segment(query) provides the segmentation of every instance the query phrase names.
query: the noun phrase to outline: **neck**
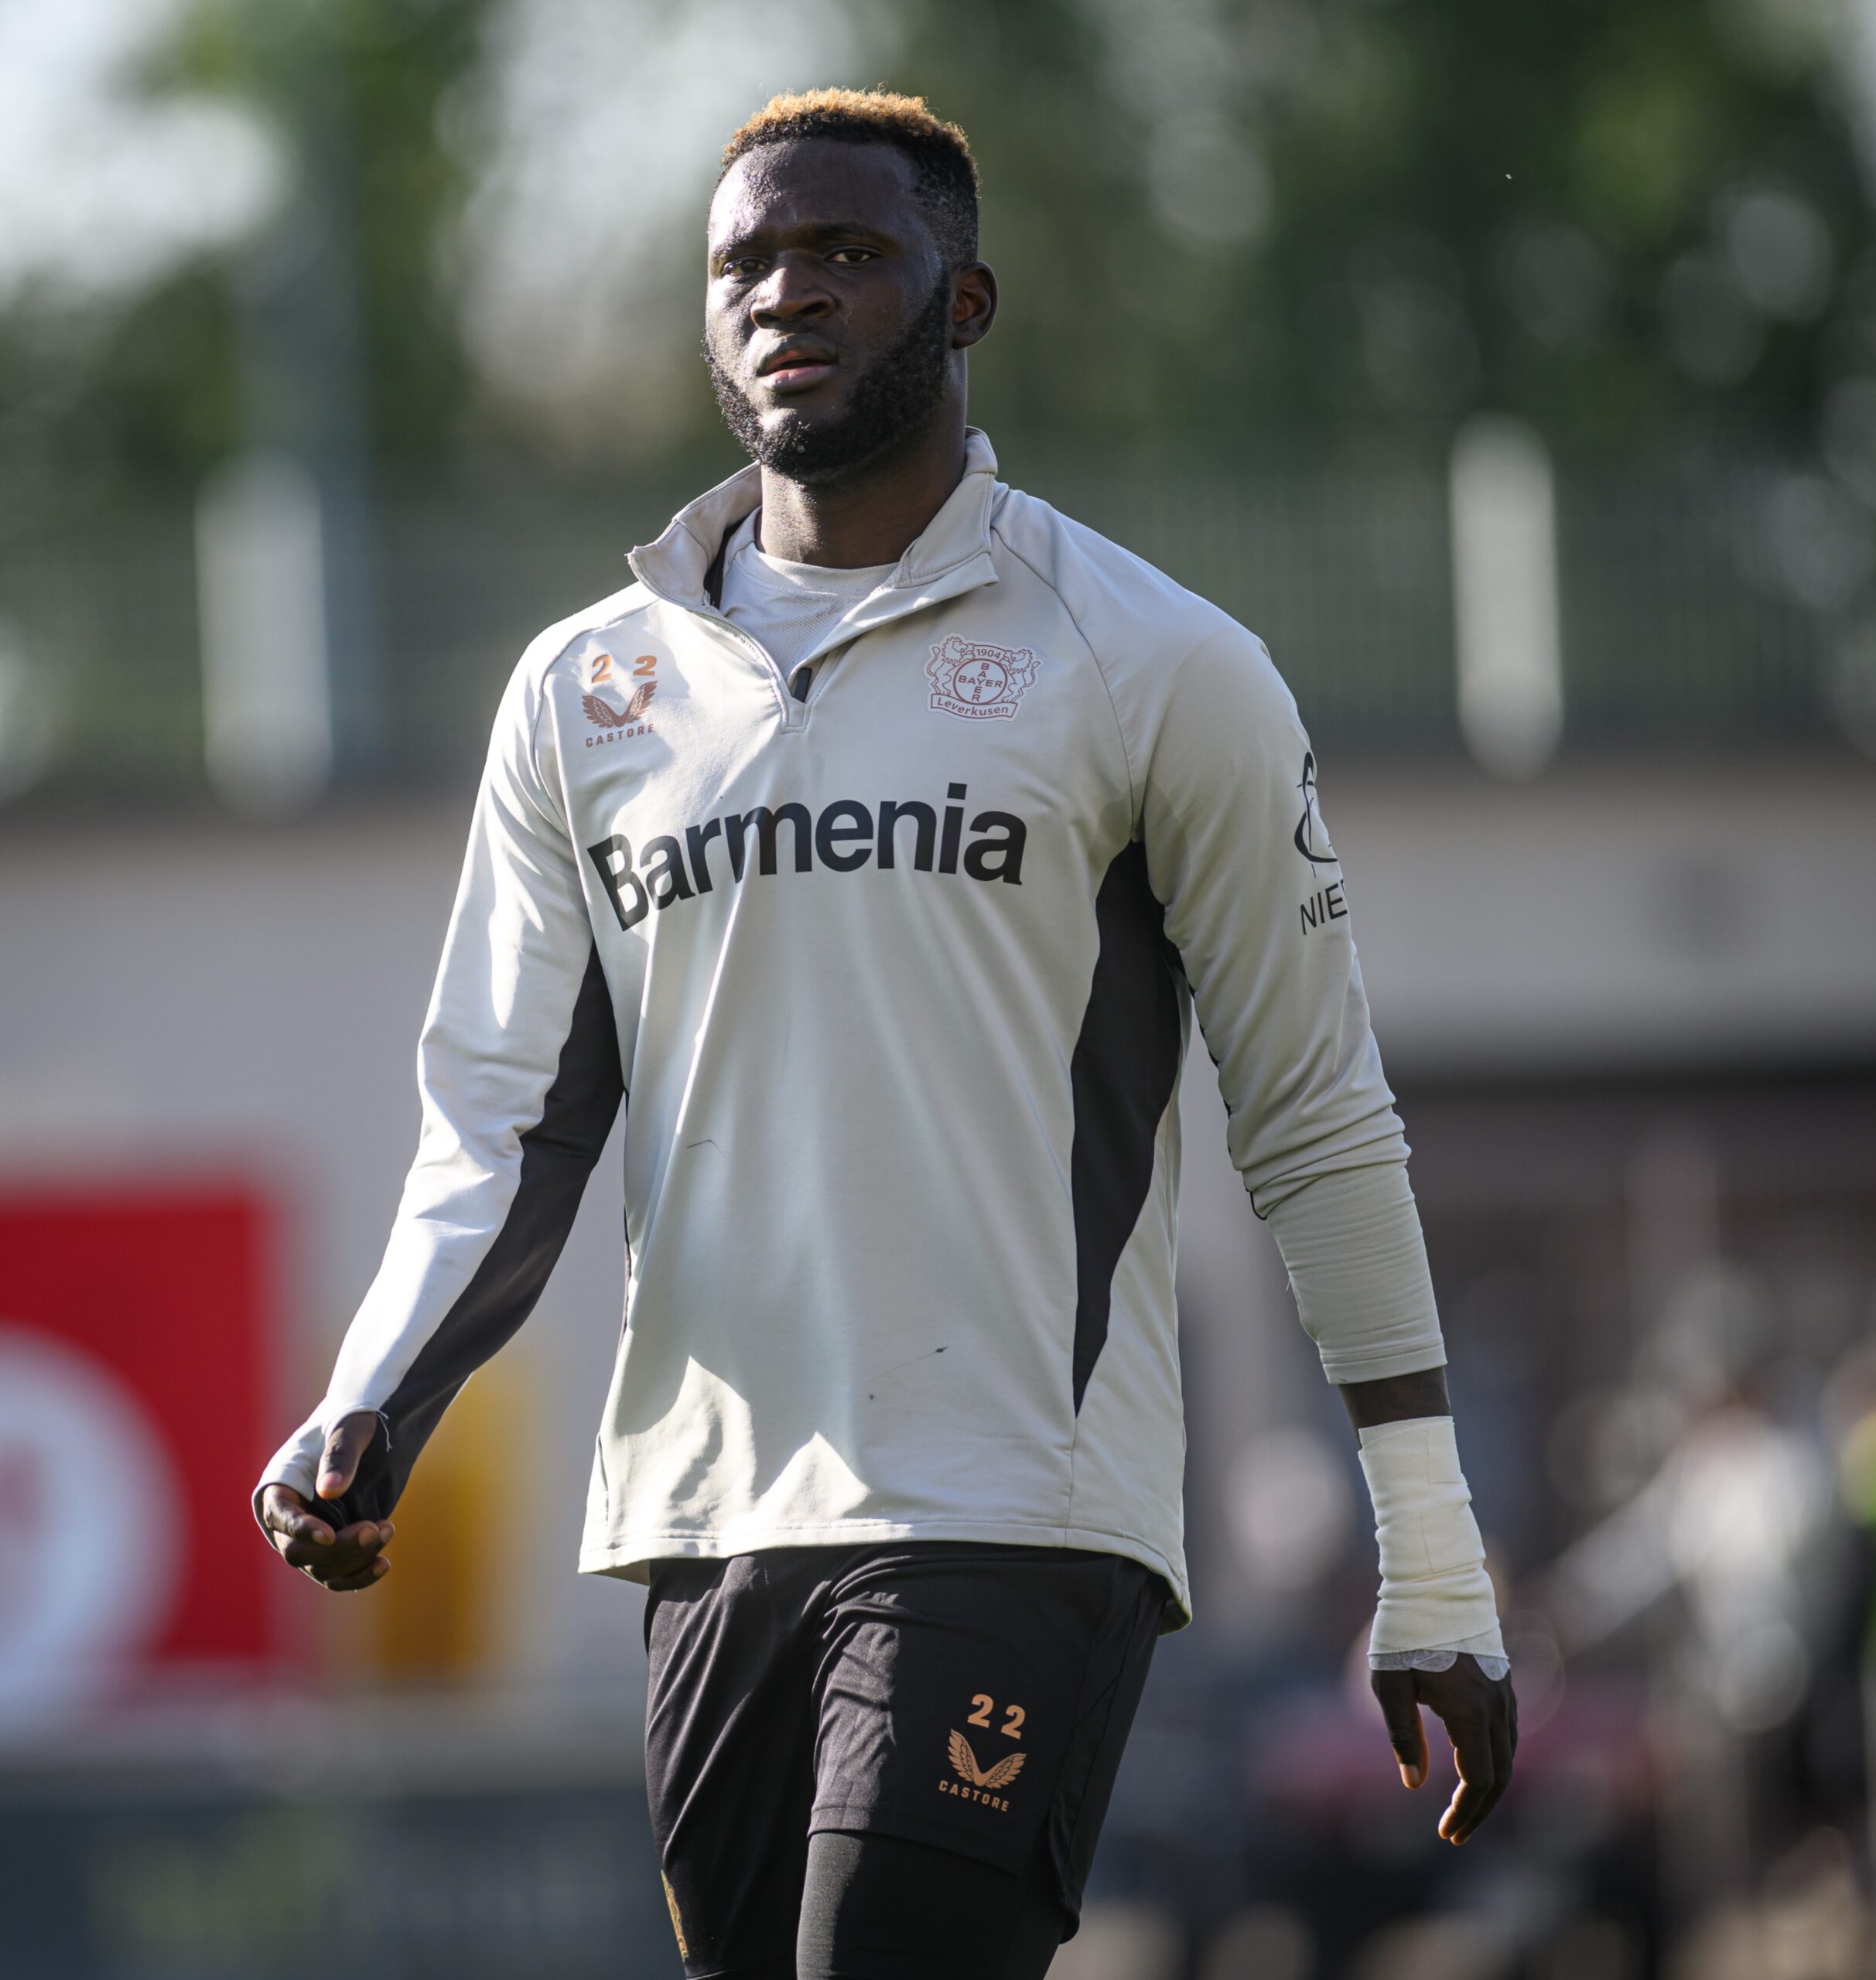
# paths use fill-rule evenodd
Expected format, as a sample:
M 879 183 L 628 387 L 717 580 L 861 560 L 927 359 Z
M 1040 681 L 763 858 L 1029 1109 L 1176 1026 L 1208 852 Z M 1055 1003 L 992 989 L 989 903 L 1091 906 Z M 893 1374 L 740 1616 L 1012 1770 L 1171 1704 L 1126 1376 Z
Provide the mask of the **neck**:
M 831 482 L 808 485 L 788 480 L 765 466 L 762 470 L 759 544 L 765 553 L 785 562 L 848 568 L 895 563 L 932 519 L 963 477 L 965 447 L 964 412 L 961 405 L 951 415 L 949 408 L 885 461 L 870 463 Z

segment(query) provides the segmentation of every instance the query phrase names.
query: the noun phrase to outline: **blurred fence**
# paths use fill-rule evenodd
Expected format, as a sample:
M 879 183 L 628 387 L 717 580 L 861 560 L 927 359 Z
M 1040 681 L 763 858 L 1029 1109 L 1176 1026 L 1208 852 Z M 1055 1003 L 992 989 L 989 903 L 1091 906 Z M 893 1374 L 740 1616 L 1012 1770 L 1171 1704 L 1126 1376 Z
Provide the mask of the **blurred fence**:
M 1566 753 L 1637 746 L 1680 751 L 1850 741 L 1876 750 L 1876 608 L 1870 596 L 1876 540 L 1869 514 L 1822 478 L 1738 458 L 1612 468 L 1565 465 L 1556 472 L 1554 511 Z M 1444 466 L 1227 473 L 1212 467 L 1125 467 L 1011 449 L 1005 472 L 1217 601 L 1266 638 L 1320 745 L 1378 753 L 1457 754 L 1452 537 Z M 334 616 L 374 627 L 374 656 L 337 656 L 337 692 L 370 696 L 369 719 L 337 725 L 375 739 L 350 774 L 404 782 L 460 779 L 479 762 L 495 698 L 519 650 L 540 627 L 628 580 L 622 555 L 708 481 L 716 466 L 686 473 L 668 468 L 630 486 L 381 491 L 372 507 L 370 568 L 335 581 L 365 587 L 364 613 Z M 39 790 L 189 794 L 205 780 L 195 508 L 181 497 L 135 511 L 49 523 L 19 517 L 0 530 L 0 798 Z
M 1628 743 L 1683 748 L 1841 737 L 1876 744 L 1876 729 L 1865 728 L 1858 633 L 1876 547 L 1871 518 L 1830 485 L 1763 460 L 1685 459 L 1620 466 L 1563 465 L 1556 475 L 1556 526 L 1567 748 L 1585 751 Z M 1256 473 L 1095 472 L 1063 462 L 1027 476 L 1027 485 L 1217 602 L 1266 640 L 1318 741 L 1370 751 L 1457 750 L 1452 541 L 1444 466 Z

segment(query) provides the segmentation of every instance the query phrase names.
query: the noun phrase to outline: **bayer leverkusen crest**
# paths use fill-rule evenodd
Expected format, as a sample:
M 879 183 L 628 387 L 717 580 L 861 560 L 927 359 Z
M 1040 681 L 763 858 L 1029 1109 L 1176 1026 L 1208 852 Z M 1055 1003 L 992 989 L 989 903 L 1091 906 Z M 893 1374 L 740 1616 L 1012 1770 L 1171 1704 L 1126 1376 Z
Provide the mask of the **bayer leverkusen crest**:
M 933 648 L 926 671 L 932 684 L 930 708 L 967 719 L 1013 719 L 1023 696 L 1034 681 L 1040 665 L 1030 649 L 1012 650 L 952 635 Z

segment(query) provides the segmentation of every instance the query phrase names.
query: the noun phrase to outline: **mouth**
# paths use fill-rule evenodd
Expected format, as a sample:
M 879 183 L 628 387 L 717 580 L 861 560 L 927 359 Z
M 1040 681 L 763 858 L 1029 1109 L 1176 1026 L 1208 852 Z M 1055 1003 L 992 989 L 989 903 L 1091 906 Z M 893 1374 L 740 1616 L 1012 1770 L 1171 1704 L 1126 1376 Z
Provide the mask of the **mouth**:
M 832 374 L 838 367 L 838 359 L 829 348 L 820 343 L 796 340 L 784 343 L 760 360 L 756 373 L 774 393 L 789 394 L 809 389 Z

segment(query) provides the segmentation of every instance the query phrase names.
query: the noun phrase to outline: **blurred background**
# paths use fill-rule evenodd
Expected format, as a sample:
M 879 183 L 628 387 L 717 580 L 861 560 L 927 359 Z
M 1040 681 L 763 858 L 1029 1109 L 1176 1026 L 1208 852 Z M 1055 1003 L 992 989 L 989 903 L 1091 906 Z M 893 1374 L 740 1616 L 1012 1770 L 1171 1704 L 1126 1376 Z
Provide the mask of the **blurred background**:
M 1403 1793 L 1362 1681 L 1373 1542 L 1351 1441 L 1222 1150 L 1222 1111 L 1205 1055 L 1188 1079 L 1182 1284 L 1197 1623 L 1161 1646 L 1067 1980 L 1861 1980 L 1873 1966 L 1869 1800 L 1876 1678 L 1876 25 L 1864 0 L 0 0 L 0 1974 L 16 1980 L 675 1975 L 640 1784 L 639 1594 L 572 1572 L 591 1439 L 619 1320 L 614 1150 L 531 1326 L 464 1394 L 398 1514 L 398 1573 L 364 1600 L 332 1602 L 270 1562 L 246 1508 L 260 1462 L 310 1405 L 381 1248 L 417 1129 L 412 1062 L 489 718 L 514 657 L 538 627 L 624 582 L 623 552 L 734 465 L 697 358 L 701 217 L 722 138 L 772 90 L 834 80 L 914 88 L 972 133 L 1004 312 L 972 382 L 1006 473 L 1215 598 L 1267 638 L 1310 725 L 1441 1295 L 1461 1437 L 1506 1615 L 1525 1729 L 1516 1787 L 1464 1852 L 1433 1840 L 1442 1785 Z

